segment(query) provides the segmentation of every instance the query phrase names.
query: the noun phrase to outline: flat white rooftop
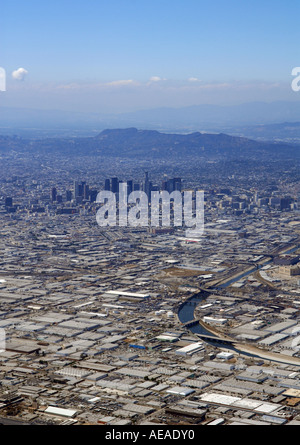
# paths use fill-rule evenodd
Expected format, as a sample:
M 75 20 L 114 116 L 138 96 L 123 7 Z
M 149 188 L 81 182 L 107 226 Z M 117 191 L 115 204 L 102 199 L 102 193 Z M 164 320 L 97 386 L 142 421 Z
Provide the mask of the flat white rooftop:
M 130 292 L 120 291 L 106 291 L 107 294 L 116 295 L 126 296 L 130 297 L 141 298 L 148 298 L 149 296 L 149 294 L 143 294 Z
M 46 410 L 44 411 L 46 412 L 44 413 L 57 415 L 65 417 L 74 417 L 77 412 L 76 410 L 61 408 L 60 408 L 53 406 L 48 406 Z

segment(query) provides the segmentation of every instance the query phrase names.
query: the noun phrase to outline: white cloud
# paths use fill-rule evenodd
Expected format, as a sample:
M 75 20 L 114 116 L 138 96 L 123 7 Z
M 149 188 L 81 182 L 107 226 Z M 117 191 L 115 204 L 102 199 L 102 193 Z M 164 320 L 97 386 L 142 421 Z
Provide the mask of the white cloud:
M 12 73 L 12 77 L 16 80 L 23 81 L 28 73 L 28 71 L 26 69 L 22 68 L 18 68 L 18 69 L 13 71 Z
M 104 84 L 106 85 L 111 86 L 120 86 L 133 85 L 138 83 L 131 79 L 127 79 L 129 80 L 122 80 L 112 81 L 108 83 Z
M 60 84 L 53 87 L 54 89 L 59 90 L 63 90 L 92 91 L 92 90 L 97 91 L 101 91 L 110 90 L 113 88 L 120 88 L 129 86 L 130 87 L 136 87 L 141 86 L 139 82 L 132 79 L 128 79 L 126 80 L 116 80 L 108 82 L 99 82 L 81 83 L 75 82 L 67 84 Z
M 201 82 L 201 80 L 195 77 L 191 77 L 187 80 L 190 82 Z
M 158 76 L 153 76 L 150 78 L 150 82 L 157 82 L 163 80 Z

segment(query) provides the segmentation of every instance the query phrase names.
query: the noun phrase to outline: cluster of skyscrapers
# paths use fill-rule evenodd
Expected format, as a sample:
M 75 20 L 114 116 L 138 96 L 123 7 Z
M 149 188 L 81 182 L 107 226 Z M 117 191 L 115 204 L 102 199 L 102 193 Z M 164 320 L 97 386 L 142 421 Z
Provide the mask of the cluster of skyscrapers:
M 154 191 L 165 190 L 171 193 L 176 190 L 181 191 L 182 183 L 181 178 L 175 178 L 169 179 L 162 181 L 161 187 L 152 183 L 149 179 L 149 175 L 146 171 L 143 183 L 136 183 L 131 180 L 124 181 L 120 181 L 117 177 L 110 178 L 105 180 L 104 187 L 105 190 L 110 191 L 117 194 L 119 191 L 119 183 L 127 182 L 127 191 L 129 195 L 133 191 L 138 191 L 140 190 L 145 192 L 149 200 L 151 200 L 151 192 Z
M 64 201 L 68 202 L 74 200 L 79 203 L 85 200 L 86 201 L 95 202 L 96 200 L 98 191 L 90 188 L 88 184 L 84 181 L 74 181 L 73 190 L 66 190 L 64 198 L 63 195 L 59 194 L 56 187 L 51 188 L 51 203 L 55 202 L 60 203 Z
M 119 194 L 119 184 L 125 182 L 127 185 L 127 191 L 128 195 L 134 191 L 144 191 L 151 202 L 151 192 L 154 191 L 166 190 L 170 193 L 177 190 L 181 192 L 182 184 L 181 178 L 174 178 L 163 180 L 160 186 L 154 184 L 150 181 L 148 172 L 145 172 L 144 180 L 140 182 L 135 182 L 132 180 L 121 180 L 117 177 L 107 178 L 104 182 L 104 190 L 114 192 L 112 193 Z M 79 203 L 85 201 L 94 202 L 96 201 L 99 190 L 93 189 L 84 181 L 75 180 L 73 186 L 73 190 L 66 190 L 64 196 L 58 192 L 56 187 L 52 187 L 50 194 L 51 202 L 60 203 L 66 201 L 68 202 L 73 200 Z

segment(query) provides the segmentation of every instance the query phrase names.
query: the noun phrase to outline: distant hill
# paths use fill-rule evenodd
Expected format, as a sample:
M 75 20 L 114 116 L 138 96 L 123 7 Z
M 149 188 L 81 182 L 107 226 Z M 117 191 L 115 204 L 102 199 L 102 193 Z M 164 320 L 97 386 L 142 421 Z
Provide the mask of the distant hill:
M 264 149 L 278 151 L 273 143 L 271 148 L 268 144 L 262 144 L 252 140 L 240 137 L 235 137 L 224 134 L 210 134 L 197 132 L 185 135 L 181 134 L 166 134 L 151 130 L 138 130 L 135 128 L 128 128 L 130 129 L 106 130 L 100 133 L 95 139 L 99 145 L 98 150 L 111 154 L 118 155 L 121 153 L 128 156 L 159 157 L 182 157 L 199 156 L 208 158 L 223 155 L 240 156 L 247 152 L 249 154 Z
M 30 153 L 31 152 L 47 153 L 83 156 L 85 155 L 152 159 L 167 158 L 196 158 L 214 159 L 218 158 L 235 159 L 255 158 L 264 156 L 276 158 L 300 157 L 300 147 L 292 144 L 269 142 L 261 142 L 241 137 L 230 136 L 226 134 L 210 134 L 197 132 L 188 134 L 167 134 L 152 130 L 139 130 L 135 128 L 126 129 L 108 129 L 103 131 L 95 137 L 73 138 L 24 139 L 17 137 L 0 136 L 0 151 L 8 151 L 12 150 Z

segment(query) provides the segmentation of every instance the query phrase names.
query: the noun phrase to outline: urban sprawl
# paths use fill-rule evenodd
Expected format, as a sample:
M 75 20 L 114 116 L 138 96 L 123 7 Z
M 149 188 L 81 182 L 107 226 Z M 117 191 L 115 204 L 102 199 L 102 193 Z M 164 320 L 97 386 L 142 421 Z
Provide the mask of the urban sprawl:
M 12 152 L 2 155 L 0 202 L 1 233 L 0 306 L 0 326 L 3 349 L 0 353 L 0 423 L 50 424 L 163 425 L 257 425 L 300 424 L 300 246 L 299 191 L 295 186 L 295 171 L 287 165 L 263 167 L 233 163 L 228 171 L 226 163 L 210 162 L 192 166 L 172 162 L 155 165 L 141 161 L 76 158 L 72 160 L 32 157 Z M 99 227 L 96 218 L 98 208 L 97 195 L 101 189 L 117 193 L 120 182 L 128 184 L 128 191 L 141 190 L 150 196 L 151 191 L 167 191 L 204 190 L 204 233 L 198 239 L 185 237 L 185 226 L 179 227 Z

